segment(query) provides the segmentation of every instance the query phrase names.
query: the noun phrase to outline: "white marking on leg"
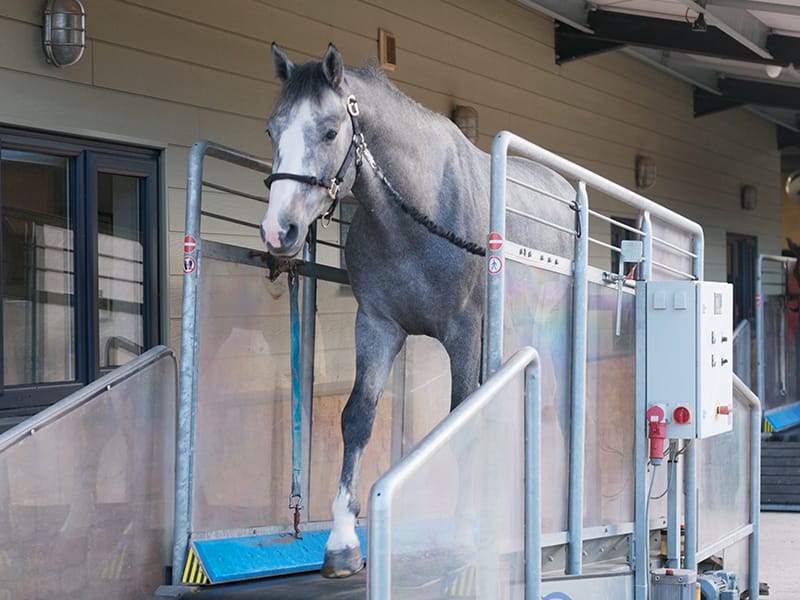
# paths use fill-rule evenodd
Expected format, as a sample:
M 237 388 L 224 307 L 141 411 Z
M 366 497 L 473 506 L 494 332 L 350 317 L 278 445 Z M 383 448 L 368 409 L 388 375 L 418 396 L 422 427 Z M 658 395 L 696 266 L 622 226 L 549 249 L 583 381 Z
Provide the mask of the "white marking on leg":
M 350 548 L 359 547 L 359 541 L 355 531 L 356 516 L 349 510 L 350 494 L 346 489 L 340 486 L 332 505 L 332 512 L 334 523 L 331 533 L 326 544 L 326 551 L 335 551 Z

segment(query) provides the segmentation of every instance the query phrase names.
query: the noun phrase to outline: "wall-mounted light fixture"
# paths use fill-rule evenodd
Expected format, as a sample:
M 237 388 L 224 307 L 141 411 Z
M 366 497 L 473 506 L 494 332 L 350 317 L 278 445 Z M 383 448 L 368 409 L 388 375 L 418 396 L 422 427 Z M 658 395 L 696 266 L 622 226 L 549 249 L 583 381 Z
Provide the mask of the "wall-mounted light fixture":
M 83 54 L 85 47 L 85 10 L 81 0 L 47 0 L 44 10 L 44 49 L 48 62 L 58 67 L 73 65 L 79 61 Z
M 742 185 L 740 189 L 740 198 L 741 208 L 744 210 L 753 210 L 757 207 L 758 197 L 757 187 L 750 185 Z
M 479 119 L 477 110 L 474 107 L 457 105 L 453 108 L 452 120 L 462 132 L 472 143 L 477 145 L 479 138 Z
M 655 159 L 649 156 L 640 156 L 642 155 L 636 157 L 635 173 L 636 179 L 636 187 L 642 189 L 647 189 L 653 186 L 656 181 L 656 166 Z
M 787 177 L 785 185 L 785 191 L 789 199 L 796 200 L 800 199 L 800 171 L 794 171 Z

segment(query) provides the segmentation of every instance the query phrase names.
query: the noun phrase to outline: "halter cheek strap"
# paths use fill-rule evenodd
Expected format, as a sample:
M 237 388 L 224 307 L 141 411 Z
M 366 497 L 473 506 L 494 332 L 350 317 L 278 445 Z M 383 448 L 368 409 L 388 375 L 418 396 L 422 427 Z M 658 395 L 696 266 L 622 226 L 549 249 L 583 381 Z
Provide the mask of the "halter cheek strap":
M 347 97 L 347 110 L 351 120 L 353 136 L 346 155 L 337 172 L 332 178 L 328 179 L 312 176 L 281 172 L 273 173 L 265 179 L 266 188 L 270 189 L 273 182 L 280 180 L 291 180 L 313 186 L 325 187 L 332 203 L 321 216 L 324 221 L 330 219 L 338 203 L 338 193 L 345 176 L 351 165 L 355 160 L 357 169 L 360 163 L 360 149 L 364 146 L 363 134 L 358 120 L 359 110 L 354 94 Z

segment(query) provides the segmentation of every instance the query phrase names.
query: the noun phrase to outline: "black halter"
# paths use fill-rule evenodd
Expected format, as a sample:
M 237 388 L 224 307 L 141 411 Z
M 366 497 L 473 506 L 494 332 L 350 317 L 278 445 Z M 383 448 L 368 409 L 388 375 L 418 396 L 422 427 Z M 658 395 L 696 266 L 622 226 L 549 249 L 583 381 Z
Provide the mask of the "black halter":
M 323 221 L 329 220 L 334 212 L 338 202 L 338 193 L 347 171 L 355 160 L 357 168 L 361 161 L 361 150 L 364 146 L 364 137 L 358 120 L 359 110 L 354 94 L 347 97 L 347 110 L 351 120 L 353 135 L 348 151 L 335 176 L 328 180 L 314 176 L 289 173 L 273 173 L 265 179 L 266 188 L 270 189 L 272 182 L 284 179 L 292 180 L 314 186 L 326 188 L 331 203 L 327 210 L 321 215 Z

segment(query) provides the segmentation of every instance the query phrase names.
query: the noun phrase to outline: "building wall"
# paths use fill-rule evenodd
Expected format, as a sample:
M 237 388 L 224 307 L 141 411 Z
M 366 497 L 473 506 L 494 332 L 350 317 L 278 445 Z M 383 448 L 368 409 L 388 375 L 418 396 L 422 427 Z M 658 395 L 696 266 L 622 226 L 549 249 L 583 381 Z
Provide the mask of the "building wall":
M 554 61 L 552 21 L 509 0 L 369 0 L 227 0 L 86 0 L 88 40 L 85 56 L 77 66 L 58 70 L 45 63 L 41 46 L 41 2 L 6 0 L 0 6 L 0 122 L 138 143 L 164 148 L 164 184 L 169 242 L 170 344 L 177 347 L 181 274 L 181 251 L 187 151 L 196 139 L 207 138 L 265 157 L 272 153 L 263 128 L 278 86 L 272 75 L 268 44 L 275 39 L 298 62 L 321 56 L 329 40 L 335 42 L 349 64 L 359 64 L 375 53 L 378 26 L 397 34 L 399 65 L 390 77 L 409 95 L 435 111 L 449 114 L 456 103 L 476 107 L 480 116 L 480 146 L 487 149 L 496 130 L 509 129 L 628 187 L 634 187 L 634 162 L 639 153 L 656 158 L 659 179 L 647 196 L 704 224 L 707 244 L 706 277 L 719 280 L 725 278 L 725 232 L 758 235 L 760 252 L 780 252 L 780 170 L 773 125 L 741 109 L 697 119 L 692 118 L 692 86 L 616 51 L 558 67 Z M 262 194 L 261 178 L 213 164 L 206 169 L 210 179 Z M 261 208 L 210 194 L 207 202 L 243 218 L 259 219 Z M 257 246 L 256 234 L 243 237 L 228 225 L 212 224 L 204 232 L 219 239 Z M 739 208 L 739 187 L 745 183 L 758 187 L 759 208 L 746 213 Z

